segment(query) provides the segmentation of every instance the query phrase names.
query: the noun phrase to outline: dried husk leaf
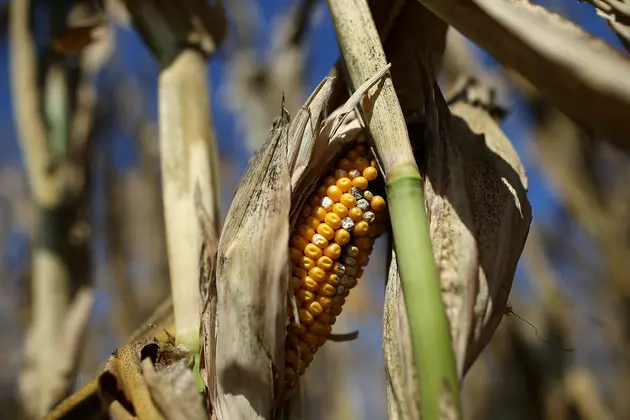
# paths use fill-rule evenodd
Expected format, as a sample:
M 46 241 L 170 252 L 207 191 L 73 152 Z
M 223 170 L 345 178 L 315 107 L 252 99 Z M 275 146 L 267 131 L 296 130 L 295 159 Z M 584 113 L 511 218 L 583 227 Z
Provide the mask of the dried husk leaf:
M 147 358 L 142 361 L 142 372 L 147 386 L 155 404 L 168 420 L 205 420 L 208 416 L 204 408 L 202 395 L 198 392 L 194 376 L 187 363 L 188 354 L 184 353 L 182 359 L 169 364 L 163 368 L 156 370 L 151 360 Z
M 440 273 L 445 303 L 450 322 L 459 373 L 463 376 L 481 350 L 488 342 L 503 315 L 518 260 L 522 252 L 531 221 L 531 210 L 527 197 L 527 181 L 523 167 L 512 145 L 487 110 L 458 101 L 453 106 L 452 116 L 435 82 L 434 84 L 438 118 L 441 122 L 439 144 L 428 142 L 426 153 L 426 182 L 425 199 L 427 206 L 434 252 Z M 432 114 L 431 106 L 427 103 L 428 115 Z M 432 123 L 428 118 L 428 132 Z
M 476 289 L 476 277 L 478 270 L 478 252 L 474 234 L 471 206 L 466 190 L 463 153 L 456 145 L 450 129 L 450 115 L 446 104 L 432 75 L 425 75 L 426 126 L 424 167 L 425 173 L 425 203 L 436 266 L 439 274 L 445 310 L 451 326 L 451 336 L 459 377 L 463 376 L 463 367 L 471 321 L 471 315 Z M 431 79 L 435 84 L 430 85 Z
M 478 283 L 473 316 L 473 324 L 463 372 L 468 370 L 481 351 L 488 343 L 504 314 L 516 267 L 523 250 L 532 219 L 531 208 L 527 196 L 527 180 L 524 168 L 511 143 L 487 111 L 459 101 L 452 106 L 451 131 L 465 157 L 464 164 L 467 194 L 471 203 L 475 235 L 479 252 Z
M 420 419 L 419 403 L 419 392 L 417 388 L 416 369 L 409 368 L 414 365 L 411 338 L 401 283 L 394 250 L 392 254 L 385 294 L 385 304 L 383 322 L 383 349 L 386 372 L 386 386 L 389 420 Z
M 217 301 L 216 340 L 216 353 L 213 362 L 216 375 L 216 394 L 210 396 L 213 409 L 219 419 L 268 419 L 272 413 L 279 381 L 283 376 L 283 341 L 286 318 L 285 305 L 288 269 L 288 257 L 286 251 L 289 236 L 290 176 L 287 154 L 289 115 L 283 106 L 281 117 L 275 121 L 267 142 L 250 162 L 240 183 L 226 219 L 219 243 L 216 271 Z
M 425 177 L 425 202 L 436 264 L 439 272 L 445 308 L 450 324 L 459 377 L 464 375 L 491 337 L 503 314 L 518 260 L 523 249 L 531 221 L 531 209 L 526 196 L 527 180 L 521 163 L 511 144 L 485 109 L 458 102 L 453 105 L 451 114 L 432 75 L 425 71 L 425 80 L 433 80 L 433 85 L 425 83 L 426 115 L 425 144 L 416 146 L 422 148 Z M 410 392 L 415 382 L 406 369 L 414 363 L 399 276 L 394 256 L 391 263 L 386 294 L 384 328 L 384 350 L 387 378 L 388 403 L 390 418 L 419 418 L 417 392 Z

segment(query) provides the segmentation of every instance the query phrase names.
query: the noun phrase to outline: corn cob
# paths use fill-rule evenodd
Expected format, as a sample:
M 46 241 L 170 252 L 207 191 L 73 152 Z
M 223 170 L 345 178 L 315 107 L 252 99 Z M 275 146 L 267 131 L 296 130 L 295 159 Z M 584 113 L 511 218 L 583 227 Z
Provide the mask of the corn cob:
M 324 178 L 322 184 L 308 199 L 302 210 L 290 239 L 289 251 L 291 270 L 288 292 L 287 312 L 289 317 L 285 347 L 285 385 L 290 388 L 310 364 L 316 352 L 326 341 L 351 289 L 355 287 L 368 262 L 374 240 L 385 230 L 384 220 L 387 216 L 384 199 L 368 190 L 368 184 L 379 176 L 375 160 L 370 160 L 367 147 L 358 145 L 337 162 L 337 168 Z M 293 306 L 293 302 L 297 302 L 297 320 Z

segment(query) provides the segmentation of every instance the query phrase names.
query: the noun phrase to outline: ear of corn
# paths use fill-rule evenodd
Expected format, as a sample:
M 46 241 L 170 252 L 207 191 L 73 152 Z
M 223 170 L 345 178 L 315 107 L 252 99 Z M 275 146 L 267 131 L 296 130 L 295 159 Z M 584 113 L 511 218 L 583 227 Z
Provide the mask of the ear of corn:
M 356 286 L 368 262 L 374 240 L 385 230 L 384 220 L 387 216 L 385 200 L 368 189 L 370 182 L 376 180 L 379 174 L 374 160 L 370 160 L 367 147 L 363 145 L 358 145 L 338 161 L 336 168 L 323 178 L 320 185 L 305 203 L 290 239 L 289 250 L 291 274 L 289 282 L 287 311 L 289 318 L 285 347 L 285 385 L 291 387 L 312 361 L 315 353 L 328 339 L 337 316 L 341 314 L 343 306 L 352 288 Z M 297 312 L 293 306 L 293 296 L 297 305 Z

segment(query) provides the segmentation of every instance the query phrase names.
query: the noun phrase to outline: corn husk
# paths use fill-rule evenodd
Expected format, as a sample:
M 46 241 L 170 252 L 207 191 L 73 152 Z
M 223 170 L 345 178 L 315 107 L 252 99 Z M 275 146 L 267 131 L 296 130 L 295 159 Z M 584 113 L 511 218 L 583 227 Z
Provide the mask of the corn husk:
M 531 209 L 526 196 L 527 182 L 523 167 L 510 142 L 487 111 L 462 102 L 453 103 L 450 112 L 432 75 L 425 72 L 423 79 L 435 82 L 425 84 L 426 116 L 425 144 L 415 146 L 423 151 L 422 164 L 425 174 L 425 201 L 434 255 L 440 278 L 443 300 L 449 321 L 458 374 L 462 378 L 491 337 L 503 315 L 518 260 L 522 252 L 531 221 Z M 390 419 L 419 419 L 419 402 L 412 371 L 413 358 L 400 279 L 394 254 L 391 262 L 386 295 L 384 323 L 384 352 L 387 376 L 388 407 Z
M 297 217 L 297 211 L 325 170 L 328 162 L 335 158 L 343 143 L 357 139 L 363 127 L 354 114 L 354 108 L 366 90 L 380 79 L 387 68 L 366 82 L 350 100 L 330 116 L 325 114 L 332 91 L 332 77 L 323 80 L 292 121 L 283 105 L 280 117 L 276 120 L 263 146 L 249 163 L 237 189 L 220 238 L 215 269 L 216 303 L 210 292 L 202 319 L 205 336 L 202 343 L 211 409 L 218 419 L 246 418 L 251 419 L 266 419 L 275 417 L 283 407 L 291 406 L 282 394 L 284 369 L 284 343 L 286 328 L 286 296 L 289 271 L 287 248 L 290 231 Z

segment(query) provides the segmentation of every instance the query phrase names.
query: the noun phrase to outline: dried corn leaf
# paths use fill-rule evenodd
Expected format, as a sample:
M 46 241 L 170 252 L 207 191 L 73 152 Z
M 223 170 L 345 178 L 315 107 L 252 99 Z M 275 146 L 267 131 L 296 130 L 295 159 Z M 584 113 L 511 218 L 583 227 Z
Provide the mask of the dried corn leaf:
M 490 53 L 503 65 L 513 68 L 528 80 L 568 116 L 594 129 L 611 136 L 611 142 L 622 148 L 629 147 L 630 118 L 630 80 L 623 76 L 630 73 L 630 61 L 618 51 L 603 41 L 592 36 L 578 26 L 564 18 L 526 0 L 419 0 L 422 4 L 460 32 Z
M 270 418 L 275 402 L 275 391 L 283 375 L 283 341 L 286 322 L 285 301 L 288 271 L 288 257 L 285 249 L 289 239 L 290 175 L 287 155 L 289 116 L 283 105 L 281 117 L 275 121 L 268 139 L 254 158 L 250 162 L 240 183 L 226 219 L 220 239 L 216 269 L 217 301 L 216 350 L 214 363 L 216 376 L 216 393 L 210 396 L 213 409 L 219 419 L 233 419 L 240 418 L 257 419 Z

